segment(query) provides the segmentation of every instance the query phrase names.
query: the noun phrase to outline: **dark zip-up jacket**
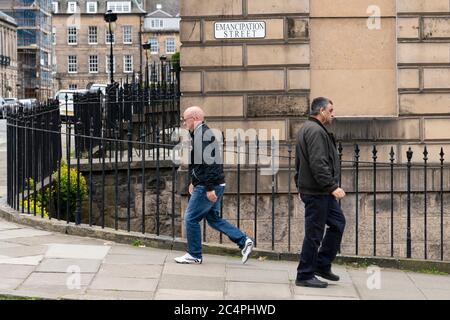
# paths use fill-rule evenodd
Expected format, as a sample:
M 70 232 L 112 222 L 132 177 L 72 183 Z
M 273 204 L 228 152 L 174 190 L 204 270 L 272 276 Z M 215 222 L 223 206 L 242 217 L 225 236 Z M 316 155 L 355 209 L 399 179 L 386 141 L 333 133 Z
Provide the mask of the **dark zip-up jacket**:
M 329 133 L 320 121 L 311 116 L 305 123 L 299 131 L 296 146 L 296 173 L 295 178 L 298 191 L 305 194 L 322 195 L 330 194 L 338 188 L 340 172 L 340 163 L 336 146 L 336 142 L 333 135 Z
M 209 130 L 209 128 L 204 122 L 197 126 L 193 132 L 191 132 L 191 149 L 189 167 L 189 171 L 191 179 L 191 182 L 194 186 L 199 185 L 204 185 L 207 191 L 212 191 L 216 185 L 223 184 L 225 181 L 224 177 L 222 153 L 221 154 L 220 144 L 216 139 L 214 135 Z

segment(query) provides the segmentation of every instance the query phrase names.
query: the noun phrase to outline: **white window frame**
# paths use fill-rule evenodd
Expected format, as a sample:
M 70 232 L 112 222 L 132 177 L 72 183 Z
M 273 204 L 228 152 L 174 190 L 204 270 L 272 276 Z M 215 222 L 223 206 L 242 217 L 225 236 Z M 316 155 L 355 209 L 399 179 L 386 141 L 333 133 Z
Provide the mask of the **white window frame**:
M 111 44 L 111 43 L 108 38 L 109 33 L 109 29 L 108 26 L 105 30 L 105 44 Z M 111 35 L 112 40 L 112 44 L 115 44 L 115 32 L 112 32 Z
M 98 44 L 98 27 L 96 26 L 88 26 L 88 44 L 93 45 Z M 91 36 L 94 37 L 93 33 L 92 35 L 91 32 L 91 27 L 93 31 L 94 30 L 95 30 L 95 40 L 97 41 L 93 42 L 91 40 Z
M 158 38 L 150 38 L 149 41 L 151 45 L 150 48 L 150 54 L 159 54 L 159 43 Z M 155 46 L 155 43 L 152 43 L 153 40 L 154 42 L 155 40 L 156 44 Z M 154 50 L 152 50 L 156 47 L 156 51 Z
M 56 45 L 56 27 L 52 27 L 52 44 L 55 45 Z
M 88 62 L 89 73 L 98 73 L 98 55 L 89 55 Z M 93 58 L 95 57 L 94 61 L 93 62 Z M 95 67 L 95 68 L 92 67 L 96 66 Z
M 176 53 L 176 43 L 175 38 L 166 38 L 165 43 L 166 54 L 172 54 Z M 168 45 L 169 40 L 173 41 L 173 51 L 169 51 L 169 43 Z
M 106 72 L 107 74 L 111 73 L 109 71 L 110 66 L 109 63 L 109 58 L 107 58 L 111 55 L 106 55 L 105 59 L 106 61 Z M 114 54 L 113 57 L 113 73 L 116 73 L 116 62 Z
M 73 14 L 77 12 L 77 2 L 73 1 L 69 1 L 67 7 L 67 13 L 71 13 Z M 73 5 L 73 9 L 72 11 L 72 7 Z
M 78 87 L 77 84 L 69 84 L 69 90 L 77 90 Z
M 59 9 L 59 3 L 54 1 L 52 3 L 52 12 L 54 13 L 58 13 Z
M 133 56 L 131 55 L 124 55 L 123 58 L 123 72 L 126 73 L 133 73 L 134 69 L 133 64 Z M 129 56 L 130 60 L 129 66 L 131 66 L 131 70 L 127 68 L 127 64 L 128 65 L 126 60 Z
M 96 14 L 98 10 L 98 3 L 95 1 L 90 1 L 86 2 L 86 12 L 89 14 Z M 95 8 L 94 11 L 90 11 L 90 6 L 93 5 L 94 5 Z
M 117 13 L 131 13 L 131 1 L 127 1 L 115 2 L 108 1 L 107 4 L 107 10 L 112 10 L 112 12 Z
M 130 25 L 126 25 L 122 27 L 123 35 L 123 43 L 126 44 L 132 44 L 132 26 Z M 126 41 L 126 37 L 124 36 L 128 35 L 125 31 L 127 28 L 129 31 L 129 41 Z
M 67 29 L 67 44 L 70 45 L 77 45 L 77 28 L 74 26 L 68 26 Z M 75 38 L 75 42 L 71 42 L 70 39 L 74 36 Z M 75 30 L 75 33 L 73 34 L 71 34 L 71 30 Z
M 164 20 L 162 19 L 154 18 L 152 19 L 151 20 L 151 29 L 163 29 L 164 27 Z
M 77 73 L 78 72 L 77 67 L 77 56 L 75 55 L 69 55 L 68 58 L 68 73 L 73 74 Z M 73 58 L 74 56 L 75 60 L 71 62 L 71 58 Z M 71 66 L 72 67 L 74 66 L 75 68 L 71 70 Z

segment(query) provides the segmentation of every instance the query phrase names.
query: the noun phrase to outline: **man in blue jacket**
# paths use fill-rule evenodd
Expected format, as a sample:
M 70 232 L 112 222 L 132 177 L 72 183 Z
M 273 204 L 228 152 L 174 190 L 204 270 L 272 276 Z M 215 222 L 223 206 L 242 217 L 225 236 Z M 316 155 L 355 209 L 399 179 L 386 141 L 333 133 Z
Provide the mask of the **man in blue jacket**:
M 220 148 L 220 144 L 216 139 L 213 133 L 204 121 L 204 112 L 200 107 L 194 106 L 185 110 L 181 120 L 186 129 L 190 132 L 192 145 L 190 157 L 189 170 L 191 181 L 189 188 L 189 192 L 191 195 L 184 217 L 187 239 L 187 253 L 180 257 L 175 258 L 176 263 L 193 264 L 202 264 L 202 253 L 200 221 L 205 218 L 211 227 L 227 235 L 232 241 L 238 245 L 241 250 L 242 258 L 242 264 L 246 262 L 253 248 L 253 241 L 237 228 L 224 219 L 220 217 L 220 206 L 225 188 L 225 179 L 223 169 L 223 161 Z
M 331 272 L 331 265 L 339 249 L 345 225 L 345 218 L 337 200 L 345 198 L 345 191 L 339 187 L 340 163 L 334 138 L 324 125 L 332 123 L 334 116 L 334 109 L 332 101 L 326 98 L 321 97 L 313 100 L 310 112 L 310 117 L 299 131 L 296 148 L 296 183 L 301 199 L 305 205 L 305 235 L 300 257 L 300 261 L 297 271 L 296 285 L 301 286 L 321 288 L 327 287 L 328 283 L 315 278 L 316 275 L 331 281 L 338 281 L 340 277 Z M 326 224 L 328 227 L 324 235 Z

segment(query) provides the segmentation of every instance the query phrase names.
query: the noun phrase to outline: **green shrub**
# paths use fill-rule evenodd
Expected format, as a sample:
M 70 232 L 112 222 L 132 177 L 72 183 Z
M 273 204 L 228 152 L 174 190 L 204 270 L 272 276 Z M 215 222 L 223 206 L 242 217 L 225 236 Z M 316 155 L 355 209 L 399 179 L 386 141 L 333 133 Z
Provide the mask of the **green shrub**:
M 75 215 L 77 199 L 77 172 L 76 168 L 71 168 L 69 171 L 66 162 L 61 162 L 60 175 L 60 188 L 59 192 L 60 200 L 60 204 L 59 213 L 60 217 L 65 217 L 67 210 L 67 205 L 69 205 L 70 221 L 75 221 Z M 48 217 L 48 212 L 56 212 L 58 201 L 58 169 L 52 175 L 52 185 L 45 187 L 43 200 L 44 208 L 44 217 Z M 80 173 L 80 182 L 79 189 L 80 193 L 79 198 L 82 203 L 88 193 L 88 191 L 86 180 L 84 176 Z M 36 196 L 36 215 L 41 215 L 42 195 L 40 191 L 37 191 Z M 23 203 L 24 209 L 27 212 L 28 204 L 32 213 L 34 209 L 34 196 L 31 195 L 29 200 L 25 199 Z M 27 187 L 32 191 L 34 182 L 32 178 L 27 178 Z M 70 188 L 68 191 L 67 184 L 69 178 L 70 180 Z M 69 202 L 67 201 L 69 197 Z

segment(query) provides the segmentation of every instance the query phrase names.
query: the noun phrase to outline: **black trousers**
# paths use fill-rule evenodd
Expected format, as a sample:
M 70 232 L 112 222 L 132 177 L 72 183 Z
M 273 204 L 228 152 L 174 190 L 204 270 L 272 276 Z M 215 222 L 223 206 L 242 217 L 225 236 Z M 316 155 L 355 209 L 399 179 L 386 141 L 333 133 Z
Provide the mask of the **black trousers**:
M 304 280 L 311 279 L 317 269 L 330 269 L 332 261 L 335 259 L 336 255 L 339 250 L 345 226 L 345 218 L 338 202 L 332 195 L 313 195 L 299 194 L 305 205 L 305 234 L 301 253 L 300 254 L 300 261 L 297 270 L 297 280 Z M 325 230 L 326 224 L 329 227 Z

